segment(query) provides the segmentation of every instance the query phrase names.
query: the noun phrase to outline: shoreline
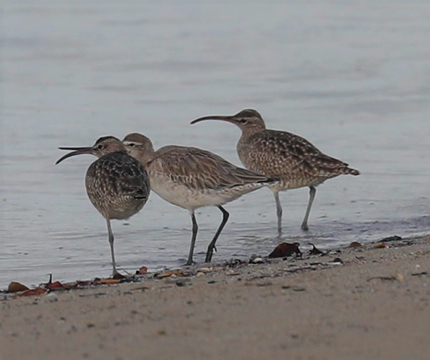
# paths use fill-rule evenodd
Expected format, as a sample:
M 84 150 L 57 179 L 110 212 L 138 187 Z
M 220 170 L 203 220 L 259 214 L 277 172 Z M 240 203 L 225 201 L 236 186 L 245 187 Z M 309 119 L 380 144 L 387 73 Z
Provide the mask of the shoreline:
M 430 348 L 428 337 L 430 330 L 430 238 L 424 236 L 385 242 L 388 247 L 375 248 L 376 243 L 366 244 L 359 247 L 330 250 L 327 255 L 288 259 L 254 259 L 255 263 L 230 262 L 199 265 L 180 269 L 176 275 L 157 277 L 153 274 L 144 275 L 140 281 L 65 291 L 53 291 L 46 295 L 12 299 L 10 295 L 4 295 L 0 305 L 0 348 L 5 359 L 74 359 L 78 358 L 101 359 L 185 359 L 194 358 L 217 359 L 221 357 L 241 358 L 304 359 L 362 359 L 367 358 L 390 359 L 427 359 Z

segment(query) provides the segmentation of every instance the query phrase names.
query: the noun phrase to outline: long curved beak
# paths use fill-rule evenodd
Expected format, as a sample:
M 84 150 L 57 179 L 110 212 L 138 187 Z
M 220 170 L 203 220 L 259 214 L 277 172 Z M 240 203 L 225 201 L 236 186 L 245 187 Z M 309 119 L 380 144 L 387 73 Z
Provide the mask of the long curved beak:
M 211 116 L 207 116 L 201 117 L 190 122 L 193 124 L 197 123 L 201 121 L 208 120 L 219 120 L 226 121 L 230 122 L 233 121 L 234 116 L 225 116 L 213 115 L 209 115 Z
M 60 150 L 75 150 L 67 154 L 62 157 L 55 163 L 56 165 L 68 158 L 76 155 L 89 154 L 93 154 L 93 148 L 91 147 L 59 147 Z

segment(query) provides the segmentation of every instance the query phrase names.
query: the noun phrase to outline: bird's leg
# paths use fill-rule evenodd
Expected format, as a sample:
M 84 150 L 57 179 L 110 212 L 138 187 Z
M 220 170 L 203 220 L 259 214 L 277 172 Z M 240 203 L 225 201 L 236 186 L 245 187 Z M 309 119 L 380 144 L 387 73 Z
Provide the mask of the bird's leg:
M 229 216 L 229 214 L 222 206 L 218 206 L 218 207 L 221 211 L 223 214 L 223 218 L 221 223 L 213 239 L 209 245 L 207 250 L 205 262 L 209 262 L 211 261 L 214 249 L 216 250 L 215 244 L 219 236 L 228 220 Z
M 194 210 L 190 211 L 193 226 L 192 231 L 192 237 L 190 249 L 187 263 L 185 264 L 188 265 L 192 265 L 193 263 L 193 256 L 196 239 L 197 234 L 198 230 L 198 225 L 195 217 Z
M 113 277 L 117 273 L 116 266 L 114 251 L 114 238 L 113 233 L 111 228 L 111 224 L 109 219 L 107 219 L 107 224 L 109 236 L 108 239 L 109 240 L 111 253 L 113 270 Z
M 275 191 L 277 192 L 274 192 L 274 195 L 276 203 L 277 210 L 278 228 L 278 235 L 280 236 L 282 233 L 282 216 L 283 212 L 279 197 L 279 192 Z
M 315 196 L 316 192 L 316 188 L 312 186 L 310 186 L 309 199 L 309 201 L 304 219 L 301 226 L 302 230 L 307 231 L 309 230 L 307 222 L 308 222 L 308 220 L 311 209 Z

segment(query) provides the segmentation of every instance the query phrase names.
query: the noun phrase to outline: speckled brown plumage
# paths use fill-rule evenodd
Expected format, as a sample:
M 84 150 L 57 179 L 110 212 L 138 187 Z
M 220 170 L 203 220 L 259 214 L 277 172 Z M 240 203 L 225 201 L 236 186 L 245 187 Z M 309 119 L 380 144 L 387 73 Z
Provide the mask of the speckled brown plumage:
M 141 162 L 147 170 L 150 179 L 151 189 L 166 201 L 190 211 L 193 223 L 193 235 L 187 265 L 192 263 L 194 245 L 197 232 L 197 224 L 195 220 L 194 209 L 206 206 L 216 206 L 223 212 L 223 220 L 208 248 L 205 261 L 210 261 L 215 247 L 215 243 L 228 218 L 228 213 L 221 205 L 234 200 L 247 193 L 273 182 L 273 180 L 265 176 L 246 169 L 240 168 L 230 163 L 221 157 L 208 151 L 193 147 L 173 146 L 165 146 L 154 152 L 152 144 L 146 136 L 134 133 L 126 136 L 123 142 L 129 153 Z
M 341 174 L 348 174 L 359 175 L 358 171 L 348 167 L 348 164 L 324 154 L 320 151 L 307 140 L 299 136 L 286 132 L 265 129 L 265 130 L 247 135 L 242 135 L 237 145 L 237 151 L 240 159 L 247 168 L 282 180 L 276 186 L 281 190 L 298 188 L 306 186 L 317 186 L 326 180 L 337 176 Z
M 233 116 L 207 116 L 194 120 L 192 124 L 205 120 L 220 120 L 230 122 L 238 126 L 243 132 L 237 144 L 238 156 L 246 168 L 280 180 L 270 186 L 274 193 L 277 206 L 278 222 L 278 231 L 281 232 L 282 209 L 279 199 L 279 191 L 298 188 L 306 186 L 310 188 L 310 197 L 308 207 L 302 225 L 303 231 L 308 229 L 307 221 L 315 194 L 315 187 L 327 180 L 342 174 L 359 175 L 359 171 L 348 167 L 346 163 L 324 154 L 308 141 L 300 136 L 287 132 L 267 129 L 264 120 L 256 110 L 246 109 Z
M 160 174 L 165 174 L 169 176 L 171 180 L 186 187 L 192 191 L 221 191 L 225 190 L 230 191 L 236 187 L 239 194 L 243 191 L 242 187 L 259 188 L 261 182 L 267 182 L 267 177 L 236 166 L 230 163 L 221 157 L 208 151 L 193 147 L 167 146 L 157 151 L 154 157 L 147 165 L 150 173 L 157 177 Z
M 85 180 L 87 193 L 91 202 L 106 220 L 108 229 L 112 260 L 113 270 L 113 276 L 117 272 L 116 267 L 113 244 L 114 240 L 110 222 L 111 219 L 126 219 L 132 216 L 141 210 L 149 197 L 150 187 L 148 176 L 142 165 L 134 158 L 128 155 L 121 141 L 114 137 L 109 136 L 98 139 L 94 146 L 90 147 L 77 148 L 61 147 L 62 150 L 75 150 L 58 159 L 57 164 L 69 157 L 82 154 L 92 154 L 100 158 L 92 163 L 87 171 Z
M 149 195 L 149 181 L 146 173 L 141 164 L 133 158 L 125 153 L 119 152 L 114 152 L 103 156 L 99 159 L 91 164 L 87 171 L 86 178 L 86 187 L 88 196 L 91 202 L 106 219 L 126 219 L 133 215 L 142 209 Z

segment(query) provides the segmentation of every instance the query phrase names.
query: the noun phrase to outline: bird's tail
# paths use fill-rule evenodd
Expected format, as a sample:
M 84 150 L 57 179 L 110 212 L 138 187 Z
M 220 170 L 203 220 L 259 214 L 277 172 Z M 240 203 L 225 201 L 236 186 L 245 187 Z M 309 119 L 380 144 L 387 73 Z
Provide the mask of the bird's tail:
M 278 178 L 269 177 L 266 179 L 258 182 L 266 185 L 270 185 L 280 181 L 280 179 Z
M 358 170 L 351 168 L 347 167 L 345 168 L 343 173 L 347 175 L 352 175 L 356 176 L 361 174 L 360 173 Z

